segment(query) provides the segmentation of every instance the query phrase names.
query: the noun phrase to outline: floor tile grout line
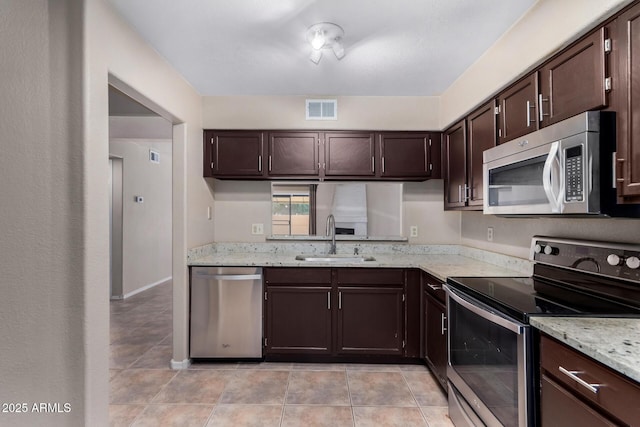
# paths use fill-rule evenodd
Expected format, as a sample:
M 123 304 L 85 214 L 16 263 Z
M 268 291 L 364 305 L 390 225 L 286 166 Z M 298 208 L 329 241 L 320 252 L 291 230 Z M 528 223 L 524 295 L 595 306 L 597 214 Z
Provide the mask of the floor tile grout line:
M 401 375 L 405 383 L 405 384 L 409 390 L 419 412 L 426 426 L 427 427 L 429 427 L 429 424 L 415 396 L 414 392 L 409 383 L 404 373 L 405 372 L 401 372 Z

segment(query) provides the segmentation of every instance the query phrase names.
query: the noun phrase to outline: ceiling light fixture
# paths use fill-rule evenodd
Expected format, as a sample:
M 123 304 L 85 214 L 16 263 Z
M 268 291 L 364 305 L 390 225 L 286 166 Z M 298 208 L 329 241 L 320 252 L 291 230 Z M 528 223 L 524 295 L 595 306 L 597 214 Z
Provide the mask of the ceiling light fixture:
M 322 49 L 332 49 L 337 59 L 342 59 L 345 54 L 344 47 L 342 43 L 344 36 L 344 32 L 342 28 L 334 23 L 326 22 L 322 22 L 313 25 L 307 29 L 306 38 L 312 48 L 310 56 L 310 60 L 317 65 L 322 57 Z

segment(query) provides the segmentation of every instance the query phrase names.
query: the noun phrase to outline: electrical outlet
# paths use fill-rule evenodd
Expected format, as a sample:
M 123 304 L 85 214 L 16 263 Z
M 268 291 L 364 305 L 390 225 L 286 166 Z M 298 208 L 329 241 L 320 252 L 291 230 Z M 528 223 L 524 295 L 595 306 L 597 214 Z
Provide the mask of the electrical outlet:
M 413 225 L 413 226 L 410 227 L 410 237 L 418 237 L 418 226 Z
M 263 224 L 261 223 L 254 223 L 256 224 L 252 224 L 252 234 L 255 235 L 260 235 L 264 234 Z
M 488 227 L 487 230 L 487 241 L 493 241 L 494 233 L 494 228 L 492 227 Z

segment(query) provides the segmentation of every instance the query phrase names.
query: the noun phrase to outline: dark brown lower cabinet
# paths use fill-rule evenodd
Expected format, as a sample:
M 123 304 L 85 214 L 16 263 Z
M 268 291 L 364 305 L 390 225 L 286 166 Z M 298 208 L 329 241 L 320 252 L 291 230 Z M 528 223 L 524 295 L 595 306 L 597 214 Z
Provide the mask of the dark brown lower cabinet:
M 331 287 L 277 286 L 268 286 L 266 292 L 267 312 L 265 352 L 284 353 L 330 354 L 331 350 L 332 327 L 331 316 Z
M 363 354 L 402 355 L 404 338 L 403 327 L 403 299 L 404 289 L 395 287 L 375 287 L 356 286 L 352 287 L 338 287 L 337 354 Z
M 540 340 L 541 392 L 540 414 L 542 427 L 571 426 L 581 427 L 590 426 L 640 426 L 640 384 L 574 349 L 543 334 Z
M 418 319 L 420 283 L 418 271 L 398 269 L 360 268 L 298 268 L 272 267 L 264 269 L 265 291 L 264 315 L 265 355 L 277 359 L 294 359 L 299 356 L 304 360 L 333 358 L 340 359 L 408 359 L 419 360 L 419 323 Z M 407 295 L 416 295 L 415 301 L 407 301 Z M 416 322 L 416 326 L 407 327 L 407 320 Z
M 616 425 L 605 418 L 548 377 L 544 374 L 541 379 L 541 426 L 588 427 L 612 426 Z
M 425 360 L 441 385 L 446 389 L 447 381 L 447 347 L 446 324 L 446 306 L 425 290 L 424 293 L 424 326 Z

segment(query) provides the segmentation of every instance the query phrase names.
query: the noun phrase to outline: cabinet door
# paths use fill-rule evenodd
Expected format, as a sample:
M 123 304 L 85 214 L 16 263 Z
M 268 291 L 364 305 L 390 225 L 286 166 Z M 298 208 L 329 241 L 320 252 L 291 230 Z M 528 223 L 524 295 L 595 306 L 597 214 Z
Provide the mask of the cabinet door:
M 424 337 L 425 343 L 425 355 L 427 363 L 442 386 L 446 389 L 447 379 L 446 369 L 447 367 L 447 347 L 446 324 L 446 309 L 444 305 L 438 301 L 425 290 L 424 295 L 425 319 Z
M 534 131 L 538 128 L 537 96 L 538 92 L 537 83 L 537 73 L 533 73 L 515 84 L 498 95 L 498 104 L 499 108 L 498 121 L 498 144 L 520 137 Z
M 324 133 L 324 140 L 325 159 L 324 166 L 324 175 L 328 177 L 374 177 L 376 173 L 375 170 L 375 140 L 374 133 L 344 133 Z
M 403 288 L 395 287 L 385 287 L 346 286 L 338 288 L 337 343 L 337 354 L 402 355 L 403 351 Z
M 318 176 L 319 172 L 319 133 L 315 132 L 271 132 L 269 136 L 268 176 Z
M 614 89 L 617 93 L 617 120 L 618 130 L 617 153 L 617 167 L 616 174 L 618 181 L 617 190 L 620 197 L 634 197 L 636 202 L 640 201 L 640 76 L 640 4 L 637 4 L 620 16 L 617 20 L 615 37 L 613 44 L 617 59 L 614 65 L 617 69 L 619 85 L 614 84 Z
M 466 183 L 467 162 L 466 151 L 466 123 L 464 120 L 454 125 L 446 131 L 443 136 L 443 171 L 445 183 L 445 209 L 465 206 L 465 200 L 464 191 Z
M 554 427 L 558 426 L 569 427 L 594 427 L 615 426 L 616 424 L 608 420 L 548 377 L 543 374 L 541 380 L 541 427 Z
M 380 162 L 381 171 L 380 176 L 390 178 L 425 179 L 430 178 L 433 167 L 433 160 L 431 154 L 431 147 L 434 142 L 430 133 L 410 132 L 384 132 L 380 134 Z
M 605 29 L 601 28 L 583 39 L 573 46 L 567 49 L 540 69 L 540 91 L 538 107 L 539 111 L 540 126 L 543 127 L 588 110 L 598 109 L 607 106 L 607 97 L 605 86 L 606 55 L 604 47 L 605 35 Z
M 466 189 L 467 205 L 482 207 L 483 203 L 483 152 L 488 149 L 494 147 L 496 143 L 495 102 L 491 101 L 471 114 L 467 119 L 468 125 L 468 156 L 467 167 L 468 165 L 467 178 L 468 181 Z
M 331 335 L 332 331 L 331 322 L 331 287 L 325 287 L 268 286 L 267 287 L 265 321 L 265 354 L 297 353 L 312 354 L 331 354 Z
M 217 177 L 261 177 L 263 174 L 263 133 L 259 131 L 207 131 L 206 133 L 208 140 L 205 144 L 209 143 L 210 176 Z

